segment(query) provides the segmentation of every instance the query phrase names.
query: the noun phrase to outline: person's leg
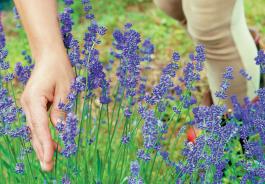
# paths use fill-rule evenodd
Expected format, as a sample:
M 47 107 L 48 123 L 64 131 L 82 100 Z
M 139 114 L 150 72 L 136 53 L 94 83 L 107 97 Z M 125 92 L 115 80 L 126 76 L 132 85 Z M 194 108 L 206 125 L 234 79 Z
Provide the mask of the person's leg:
M 183 11 L 182 2 L 182 0 L 154 0 L 154 2 L 158 8 L 159 8 L 166 13 L 171 17 L 175 19 L 179 22 L 186 28 L 187 21 Z M 213 103 L 209 89 L 207 89 L 207 91 L 203 94 L 203 98 L 200 103 L 203 105 L 209 106 L 213 104 Z
M 259 88 L 260 74 L 259 67 L 255 65 L 254 59 L 257 53 L 257 50 L 254 42 L 248 29 L 245 18 L 243 4 L 243 0 L 185 0 L 183 3 L 183 8 L 187 22 L 187 28 L 189 33 L 196 42 L 204 44 L 206 49 L 207 59 L 206 65 L 208 80 L 214 102 L 216 104 L 218 103 L 218 99 L 214 95 L 217 90 L 218 92 L 222 77 L 226 66 L 232 66 L 234 69 L 234 79 L 228 92 L 228 96 L 237 95 L 240 101 L 243 102 L 244 97 L 247 96 L 254 99 L 255 91 Z M 244 69 L 253 77 L 252 81 L 246 81 L 239 73 L 240 69 Z M 228 98 L 225 102 L 230 108 L 231 106 L 230 99 Z
M 182 7 L 182 0 L 153 0 L 157 7 L 158 7 L 166 13 L 173 18 L 177 20 L 183 25 L 185 26 L 186 24 L 186 20 Z

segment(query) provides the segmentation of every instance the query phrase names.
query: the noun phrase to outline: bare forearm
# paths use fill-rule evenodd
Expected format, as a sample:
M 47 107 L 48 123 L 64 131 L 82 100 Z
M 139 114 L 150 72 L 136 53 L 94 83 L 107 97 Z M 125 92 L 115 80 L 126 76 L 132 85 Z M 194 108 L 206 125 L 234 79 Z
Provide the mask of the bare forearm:
M 65 50 L 61 36 L 58 19 L 57 12 L 57 0 L 14 0 L 22 21 L 22 23 L 27 34 L 33 56 L 36 61 L 39 61 L 42 56 L 48 52 L 52 51 L 58 54 L 64 54 Z

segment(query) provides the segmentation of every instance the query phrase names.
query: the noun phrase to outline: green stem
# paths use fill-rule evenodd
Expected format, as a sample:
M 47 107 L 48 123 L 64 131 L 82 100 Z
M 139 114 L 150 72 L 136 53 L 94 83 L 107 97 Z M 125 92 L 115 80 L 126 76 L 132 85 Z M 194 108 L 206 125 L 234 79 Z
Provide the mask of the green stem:
M 97 150 L 98 142 L 99 133 L 101 125 L 101 118 L 103 107 L 103 105 L 101 105 L 99 116 L 99 122 L 97 131 L 96 136 L 95 149 L 94 147 L 95 156 L 97 154 Z
M 148 180 L 150 184 L 152 179 L 152 174 L 154 166 L 158 153 L 159 152 L 156 152 L 155 157 L 154 157 L 150 171 L 149 179 Z

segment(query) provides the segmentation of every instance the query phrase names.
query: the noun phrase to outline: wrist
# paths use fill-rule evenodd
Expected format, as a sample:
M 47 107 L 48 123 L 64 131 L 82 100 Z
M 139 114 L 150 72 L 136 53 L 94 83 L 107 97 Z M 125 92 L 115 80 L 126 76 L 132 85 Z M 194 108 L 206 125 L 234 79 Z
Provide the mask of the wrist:
M 59 57 L 59 56 L 64 58 L 68 57 L 67 55 L 66 48 L 65 48 L 63 43 L 58 42 L 54 41 L 52 42 L 46 41 L 44 42 L 38 42 L 37 41 L 38 45 L 33 45 L 31 46 L 32 56 L 36 63 L 37 63 L 44 59 L 42 58 L 53 57 Z
M 52 62 L 56 61 L 56 63 L 64 63 L 62 64 L 70 63 L 67 53 L 65 48 L 55 47 L 53 46 L 49 48 L 44 48 L 40 50 L 33 52 L 33 57 L 37 66 L 40 63 L 44 62 L 44 63 L 48 62 Z

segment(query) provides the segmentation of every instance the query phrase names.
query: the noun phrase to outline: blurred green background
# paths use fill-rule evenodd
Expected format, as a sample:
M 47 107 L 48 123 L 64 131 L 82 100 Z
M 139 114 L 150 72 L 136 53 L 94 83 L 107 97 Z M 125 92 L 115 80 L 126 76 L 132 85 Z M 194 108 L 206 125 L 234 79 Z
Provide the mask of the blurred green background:
M 193 50 L 194 46 L 185 29 L 176 21 L 166 15 L 156 7 L 151 0 L 92 0 L 92 4 L 94 5 L 94 12 L 100 25 L 105 25 L 108 29 L 107 35 L 103 37 L 103 42 L 101 50 L 103 62 L 107 60 L 107 54 L 110 48 L 112 40 L 112 32 L 116 27 L 121 28 L 125 23 L 130 22 L 134 24 L 134 28 L 141 33 L 144 38 L 150 38 L 155 45 L 156 49 L 156 53 L 154 59 L 155 60 L 154 65 L 156 65 L 159 70 L 169 61 L 171 55 L 174 50 L 179 51 L 182 56 L 186 57 L 188 52 Z M 12 10 L 12 4 L 5 3 L 1 0 L 2 7 L 4 6 L 6 11 L 4 11 L 3 22 L 7 38 L 7 46 L 9 50 L 8 60 L 12 63 L 22 60 L 21 51 L 24 50 L 29 50 L 25 34 L 22 30 L 16 28 L 17 21 L 14 20 Z M 265 13 L 264 9 L 265 5 L 265 0 L 244 0 L 247 19 L 249 26 L 259 30 L 263 38 L 265 38 Z M 83 34 L 86 30 L 86 23 L 82 17 L 80 9 L 82 8 L 80 4 L 81 0 L 75 0 L 74 9 L 74 19 L 76 24 L 74 28 L 75 35 L 81 41 Z M 59 1 L 60 12 L 63 8 L 62 1 Z

